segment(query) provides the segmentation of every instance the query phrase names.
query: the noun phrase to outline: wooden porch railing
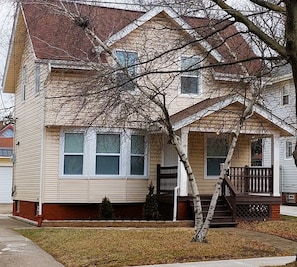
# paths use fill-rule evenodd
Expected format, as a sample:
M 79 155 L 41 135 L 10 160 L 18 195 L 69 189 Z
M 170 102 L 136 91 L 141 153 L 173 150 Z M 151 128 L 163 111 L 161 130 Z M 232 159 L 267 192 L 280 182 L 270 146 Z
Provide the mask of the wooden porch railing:
M 165 167 L 161 167 L 159 163 L 157 166 L 157 193 L 158 195 L 163 194 L 173 193 L 174 189 L 177 185 L 177 166 Z
M 231 167 L 229 170 L 229 178 L 232 183 L 239 194 L 241 193 L 245 194 L 252 193 L 271 194 L 272 196 L 273 190 L 273 168 L 259 167 L 250 167 L 246 166 L 244 167 Z

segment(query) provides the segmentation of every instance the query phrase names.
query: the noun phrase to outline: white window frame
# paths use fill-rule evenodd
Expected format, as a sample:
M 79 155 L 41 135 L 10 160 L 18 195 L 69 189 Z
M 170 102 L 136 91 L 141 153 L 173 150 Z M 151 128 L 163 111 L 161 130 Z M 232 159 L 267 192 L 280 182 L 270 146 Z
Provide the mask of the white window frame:
M 148 177 L 149 156 L 148 155 L 149 148 L 148 141 L 148 136 L 144 133 L 140 131 L 131 130 L 127 129 L 123 130 L 119 129 L 104 129 L 90 128 L 87 130 L 83 129 L 75 131 L 72 131 L 67 129 L 61 130 L 60 137 L 60 178 L 87 179 L 124 179 L 128 178 L 147 179 Z M 119 171 L 119 175 L 109 174 L 96 174 L 96 155 L 99 153 L 96 153 L 96 142 L 97 134 L 120 134 L 120 150 Z M 83 171 L 83 175 L 64 175 L 64 150 L 65 134 L 67 133 L 84 133 L 84 150 Z M 130 175 L 131 157 L 131 135 L 140 135 L 144 136 L 145 147 L 144 160 L 144 175 Z
M 40 75 L 41 71 L 40 64 L 36 64 L 35 67 L 35 94 L 38 94 L 40 91 Z
M 125 64 L 125 65 L 122 66 L 127 69 L 128 73 L 130 73 L 129 70 L 129 68 L 133 68 L 135 73 L 133 74 L 132 75 L 132 76 L 136 76 L 138 72 L 138 64 L 137 66 L 138 58 L 138 52 L 133 50 L 116 49 L 114 52 L 114 56 L 120 61 L 117 55 L 117 53 L 131 53 L 136 54 L 136 60 L 135 65 L 132 65 L 132 67 L 130 67 Z M 133 88 L 129 89 L 128 88 L 126 89 L 124 88 L 121 90 L 131 92 L 135 92 L 137 88 L 133 85 Z M 115 74 L 118 75 L 121 71 Z M 133 81 L 129 81 L 132 83 L 133 83 L 134 79 Z M 127 85 L 129 83 L 128 81 Z M 117 65 L 116 67 L 118 67 Z
M 86 163 L 86 148 L 87 150 L 86 144 L 87 144 L 85 140 L 86 140 L 86 137 L 83 131 L 66 131 L 62 133 L 61 137 L 60 156 L 61 154 L 60 168 L 60 172 L 62 176 L 67 177 L 79 177 L 83 176 L 86 169 L 87 168 Z M 82 155 L 83 157 L 83 164 L 82 168 L 83 168 L 82 174 L 64 174 L 64 163 L 65 155 Z M 83 134 L 84 140 L 83 152 L 77 153 L 68 153 L 64 151 L 65 141 L 65 135 L 68 134 Z
M 290 87 L 289 85 L 285 85 L 282 87 L 281 94 L 281 105 L 284 106 L 289 105 L 290 103 Z M 286 100 L 286 101 L 283 100 L 287 99 Z M 288 92 L 285 92 L 286 91 Z
M 293 156 L 293 142 L 289 140 L 285 140 L 284 145 L 284 149 L 285 149 L 284 153 L 285 159 L 291 159 Z M 290 153 L 287 153 L 288 152 Z
M 26 65 L 23 65 L 22 68 L 22 72 L 21 76 L 22 74 L 21 81 L 21 100 L 24 101 L 26 100 L 26 93 L 27 77 L 27 69 Z
M 212 138 L 224 138 L 224 136 L 221 137 L 214 134 L 206 134 L 204 138 L 204 148 L 205 154 L 204 152 L 205 156 L 204 163 L 204 168 L 205 176 L 204 174 L 205 179 L 218 179 L 219 175 L 208 175 L 207 172 L 207 166 L 208 168 L 207 163 L 208 156 L 207 145 L 207 139 Z M 216 158 L 226 158 L 227 154 L 225 157 L 219 157 L 219 156 Z M 228 137 L 226 134 L 227 139 L 228 139 Z M 230 142 L 229 141 L 229 140 L 226 141 Z
M 181 69 L 180 78 L 180 87 L 179 91 L 182 96 L 191 96 L 189 97 L 197 96 L 201 95 L 202 91 L 202 85 L 201 87 L 202 82 L 202 78 L 201 71 L 199 70 L 197 70 L 197 75 L 186 74 L 188 73 L 186 72 L 184 72 L 182 68 L 182 62 L 183 58 L 193 58 L 197 59 L 199 66 L 201 63 L 201 58 L 197 56 L 182 55 L 180 58 L 180 71 Z M 197 92 L 195 93 L 186 93 L 182 92 L 182 77 L 193 77 L 197 78 Z

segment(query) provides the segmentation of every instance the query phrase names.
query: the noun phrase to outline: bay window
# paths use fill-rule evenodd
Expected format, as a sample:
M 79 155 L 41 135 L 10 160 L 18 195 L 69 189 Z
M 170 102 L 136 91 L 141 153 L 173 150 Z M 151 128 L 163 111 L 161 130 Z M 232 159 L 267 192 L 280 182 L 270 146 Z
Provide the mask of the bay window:
M 62 176 L 68 177 L 73 176 L 96 178 L 117 177 L 144 177 L 147 173 L 147 147 L 146 136 L 131 130 L 129 130 L 114 132 L 100 130 L 100 132 L 95 129 L 90 129 L 84 132 L 73 133 L 63 132 L 61 136 L 62 144 L 61 148 L 63 156 L 62 171 Z

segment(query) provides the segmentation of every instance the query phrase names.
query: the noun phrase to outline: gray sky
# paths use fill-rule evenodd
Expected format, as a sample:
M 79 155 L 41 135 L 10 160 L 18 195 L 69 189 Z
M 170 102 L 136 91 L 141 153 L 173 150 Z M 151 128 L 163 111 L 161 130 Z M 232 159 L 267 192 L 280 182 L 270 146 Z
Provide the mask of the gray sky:
M 0 0 L 0 82 L 1 80 L 0 86 L 2 83 L 2 78 L 3 78 L 6 59 L 9 42 L 11 33 L 11 29 L 13 20 L 14 13 L 13 4 L 12 6 L 13 1 L 11 0 L 2 1 Z M 11 107 L 13 104 L 13 96 L 9 94 L 4 94 L 2 93 L 2 89 L 1 87 L 0 98 L 0 119 L 2 118 L 3 114 L 6 115 L 4 111 L 6 111 L 4 109 Z

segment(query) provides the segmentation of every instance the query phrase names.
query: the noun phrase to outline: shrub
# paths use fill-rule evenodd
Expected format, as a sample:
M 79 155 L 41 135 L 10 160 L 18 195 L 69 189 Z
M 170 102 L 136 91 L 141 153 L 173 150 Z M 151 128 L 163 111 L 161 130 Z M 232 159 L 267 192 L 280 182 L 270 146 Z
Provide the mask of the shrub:
M 146 198 L 143 210 L 143 218 L 147 220 L 154 220 L 159 219 L 160 215 L 159 216 L 158 205 L 157 200 L 155 195 L 154 194 L 154 187 L 152 183 L 151 182 L 148 188 L 148 193 L 146 196 Z
M 102 200 L 102 203 L 100 205 L 100 218 L 103 219 L 113 219 L 114 217 L 114 211 L 111 203 L 109 199 L 105 196 Z

